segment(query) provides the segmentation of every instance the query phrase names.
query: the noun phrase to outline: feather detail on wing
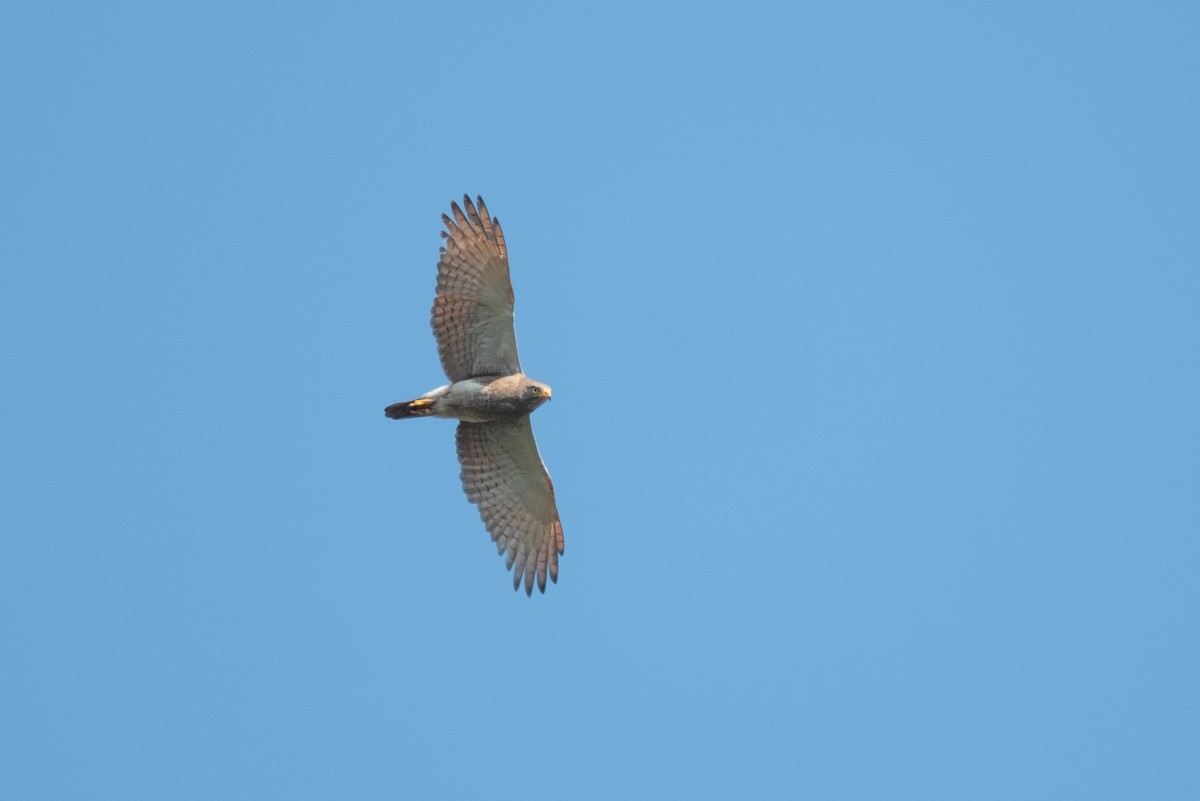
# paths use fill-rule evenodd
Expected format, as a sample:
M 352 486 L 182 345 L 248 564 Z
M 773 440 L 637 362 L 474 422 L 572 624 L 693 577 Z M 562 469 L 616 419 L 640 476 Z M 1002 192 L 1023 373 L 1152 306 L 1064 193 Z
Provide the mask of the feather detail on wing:
M 443 215 L 445 241 L 440 253 L 435 301 L 431 313 L 431 321 L 444 371 L 452 382 L 483 375 L 506 375 L 521 372 L 513 320 L 513 296 L 504 236 L 498 220 L 491 219 L 481 197 L 474 203 L 465 195 L 462 208 L 456 203 L 451 204 L 453 217 Z
M 538 452 L 528 416 L 516 420 L 484 423 L 459 422 L 456 437 L 463 487 L 470 501 L 477 506 L 481 517 L 499 552 L 505 555 L 507 568 L 513 571 L 514 590 L 524 583 L 526 593 L 531 595 L 535 577 L 539 591 L 545 592 L 547 575 L 555 583 L 558 575 L 558 558 L 564 551 L 563 531 L 556 507 L 553 485 Z

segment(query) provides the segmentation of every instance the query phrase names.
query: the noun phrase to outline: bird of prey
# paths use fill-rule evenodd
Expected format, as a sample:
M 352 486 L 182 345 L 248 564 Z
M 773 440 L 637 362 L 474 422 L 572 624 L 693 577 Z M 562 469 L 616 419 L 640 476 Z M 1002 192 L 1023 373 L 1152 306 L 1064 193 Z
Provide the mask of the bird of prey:
M 559 557 L 564 551 L 564 539 L 551 479 L 539 456 L 528 415 L 551 398 L 551 388 L 524 375 L 518 358 L 514 322 L 514 300 L 505 241 L 499 220 L 491 217 L 481 197 L 474 203 L 465 195 L 462 208 L 452 202 L 452 217 L 442 214 L 444 229 L 431 322 L 443 370 L 450 382 L 415 399 L 386 406 L 385 415 L 393 419 L 430 416 L 458 419 L 456 441 L 463 488 L 512 573 L 514 590 L 523 584 L 529 596 L 535 583 L 544 594 L 547 577 L 557 582 Z

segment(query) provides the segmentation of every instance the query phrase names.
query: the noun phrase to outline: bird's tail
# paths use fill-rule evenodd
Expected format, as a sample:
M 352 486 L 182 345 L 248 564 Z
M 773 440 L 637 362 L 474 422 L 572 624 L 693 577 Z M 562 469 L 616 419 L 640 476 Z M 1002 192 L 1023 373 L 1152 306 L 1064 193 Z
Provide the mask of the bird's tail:
M 420 398 L 412 401 L 395 403 L 385 408 L 385 415 L 392 419 L 403 419 L 413 417 L 429 416 L 434 413 L 433 406 L 435 402 L 435 398 Z

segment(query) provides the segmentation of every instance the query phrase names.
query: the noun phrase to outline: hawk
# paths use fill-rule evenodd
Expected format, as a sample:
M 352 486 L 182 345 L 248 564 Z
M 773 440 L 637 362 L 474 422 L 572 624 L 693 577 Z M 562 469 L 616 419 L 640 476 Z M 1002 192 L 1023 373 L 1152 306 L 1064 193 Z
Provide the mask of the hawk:
M 559 557 L 564 551 L 564 535 L 556 506 L 553 484 L 536 447 L 528 415 L 552 397 L 551 387 L 524 376 L 518 357 L 514 323 L 514 298 L 504 237 L 499 220 L 490 216 L 481 196 L 474 203 L 465 195 L 462 208 L 452 202 L 452 217 L 442 214 L 444 229 L 431 322 L 442 367 L 450 382 L 411 401 L 395 403 L 384 409 L 390 419 L 433 416 L 459 420 L 455 439 L 463 488 L 513 575 L 514 590 L 523 584 L 529 596 L 535 583 L 544 594 L 547 576 L 556 583 Z

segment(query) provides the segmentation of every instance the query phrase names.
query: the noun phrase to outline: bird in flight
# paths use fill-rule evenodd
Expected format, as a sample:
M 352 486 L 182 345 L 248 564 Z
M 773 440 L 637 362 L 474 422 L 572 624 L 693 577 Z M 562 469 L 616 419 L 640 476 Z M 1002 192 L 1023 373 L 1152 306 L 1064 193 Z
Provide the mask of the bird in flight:
M 536 447 L 528 415 L 552 397 L 551 388 L 524 375 L 518 358 L 514 322 L 514 300 L 504 236 L 498 220 L 490 216 L 481 196 L 474 203 L 465 195 L 462 207 L 452 202 L 452 217 L 442 214 L 444 229 L 431 322 L 443 370 L 450 382 L 411 401 L 394 403 L 384 409 L 390 419 L 433 416 L 459 420 L 455 439 L 463 488 L 469 500 L 478 508 L 482 521 L 513 574 L 514 590 L 523 585 L 529 596 L 535 583 L 544 594 L 547 576 L 556 583 L 559 557 L 564 551 L 564 535 L 556 506 L 553 484 Z

